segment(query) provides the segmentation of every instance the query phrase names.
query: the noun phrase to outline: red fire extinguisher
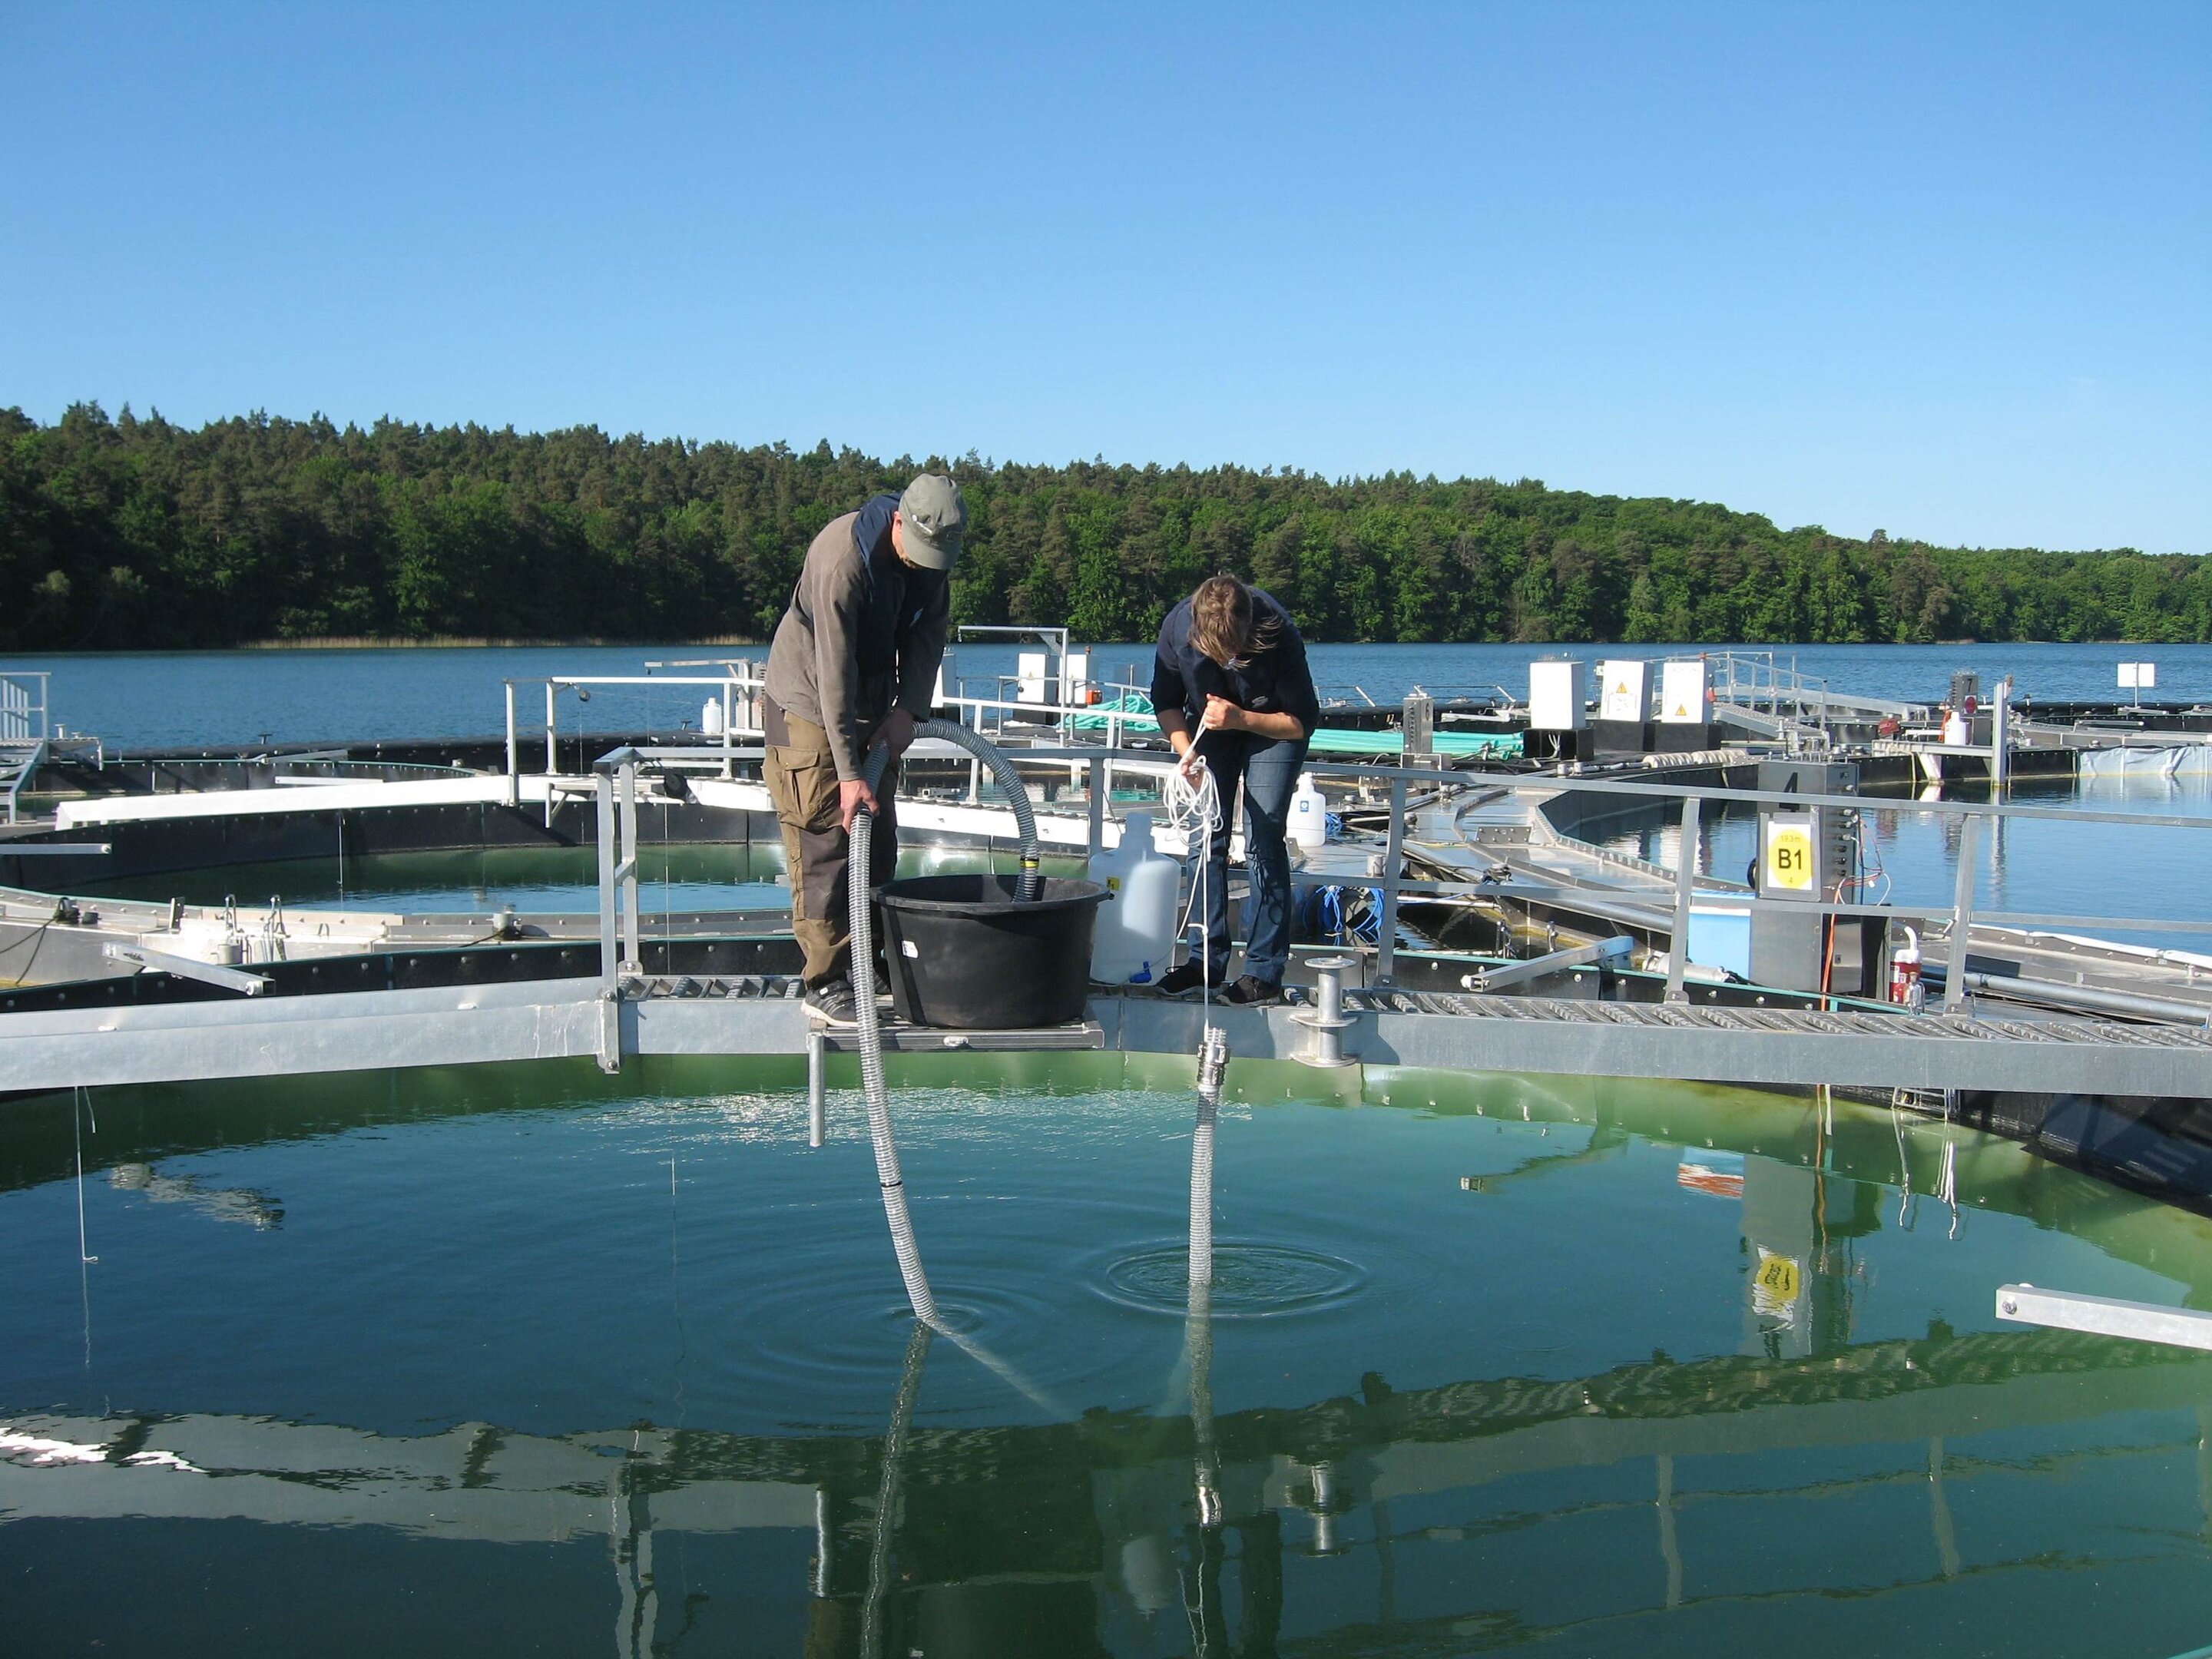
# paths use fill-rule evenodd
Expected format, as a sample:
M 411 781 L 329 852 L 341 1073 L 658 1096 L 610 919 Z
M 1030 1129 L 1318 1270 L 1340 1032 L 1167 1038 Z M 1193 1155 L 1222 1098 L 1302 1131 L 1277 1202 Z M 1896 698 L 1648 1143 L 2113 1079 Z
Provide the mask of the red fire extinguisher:
M 1909 926 L 1905 929 L 1908 942 L 1895 951 L 1892 957 L 1888 993 L 1888 1000 L 1917 1012 L 1924 1006 L 1925 989 L 1921 978 L 1922 959 L 1917 933 Z

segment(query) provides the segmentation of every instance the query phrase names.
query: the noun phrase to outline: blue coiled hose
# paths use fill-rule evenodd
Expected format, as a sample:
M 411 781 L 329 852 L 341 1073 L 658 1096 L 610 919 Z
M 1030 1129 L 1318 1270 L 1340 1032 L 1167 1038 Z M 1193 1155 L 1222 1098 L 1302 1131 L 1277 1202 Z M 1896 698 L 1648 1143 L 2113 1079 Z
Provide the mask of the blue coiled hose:
M 1315 889 L 1311 917 L 1314 931 L 1332 941 L 1348 936 L 1370 945 L 1379 943 L 1382 896 L 1380 890 L 1370 887 L 1351 890 L 1360 896 L 1348 901 L 1346 890 L 1338 885 L 1326 885 Z

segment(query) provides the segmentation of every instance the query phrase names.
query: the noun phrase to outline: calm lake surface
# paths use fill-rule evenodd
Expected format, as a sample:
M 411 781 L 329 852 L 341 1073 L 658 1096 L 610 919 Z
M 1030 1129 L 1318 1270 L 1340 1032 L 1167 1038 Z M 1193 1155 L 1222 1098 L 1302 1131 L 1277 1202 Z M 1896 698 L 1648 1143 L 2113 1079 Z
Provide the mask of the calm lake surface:
M 485 735 L 504 729 L 503 679 L 577 674 L 641 675 L 647 662 L 746 656 L 764 659 L 767 647 L 663 647 L 264 651 L 0 658 L 0 669 L 50 671 L 54 716 L 70 728 L 125 747 L 221 745 Z M 1954 669 L 1977 669 L 1989 685 L 2008 671 L 2023 693 L 2043 700 L 2115 699 L 2115 665 L 2123 659 L 2157 662 L 2160 701 L 2212 701 L 2212 646 L 2033 645 L 1779 647 L 1777 657 L 1844 691 L 1908 698 L 1940 698 Z M 1434 691 L 1484 691 L 1498 684 L 1526 696 L 1528 663 L 1565 647 L 1320 645 L 1311 647 L 1315 679 L 1327 690 L 1356 700 L 1356 687 L 1380 703 L 1395 702 L 1417 684 Z M 562 732 L 672 730 L 687 719 L 695 727 L 705 692 L 672 688 L 596 690 L 587 707 L 562 697 Z M 1103 646 L 1094 651 L 1094 674 L 1149 684 L 1150 647 Z M 1015 647 L 957 647 L 957 672 L 975 683 L 1014 672 Z M 1655 657 L 1724 646 L 1574 647 L 1589 661 L 1614 655 Z M 519 688 L 520 718 L 543 731 L 543 686 Z
M 834 1093 L 830 1144 L 809 1152 L 796 1072 L 781 1061 L 478 1069 L 98 1092 L 87 1115 L 49 1097 L 1 1117 L 0 1646 L 21 1654 L 1433 1654 L 1522 1647 L 1579 1655 L 2176 1655 L 2212 1638 L 2204 1444 L 2212 1358 L 1995 1322 L 1993 1287 L 2014 1279 L 2169 1304 L 2212 1294 L 2212 1223 L 2119 1194 L 1999 1142 L 1869 1109 L 1702 1088 L 1374 1073 L 1364 1100 L 1312 1098 L 1312 1073 L 1239 1066 L 1217 1149 L 1218 1284 L 1209 1321 L 1186 1321 L 1189 1065 L 1056 1054 L 1045 1061 L 893 1061 L 896 1108 L 924 1261 L 966 1342 L 913 1346 L 856 1097 Z M 886 1439 L 903 1386 L 914 1402 L 884 1508 Z M 1958 1212 L 1930 1200 L 1947 1138 L 1958 1166 Z M 1199 1526 L 1199 1470 L 1220 1495 L 1222 1527 Z

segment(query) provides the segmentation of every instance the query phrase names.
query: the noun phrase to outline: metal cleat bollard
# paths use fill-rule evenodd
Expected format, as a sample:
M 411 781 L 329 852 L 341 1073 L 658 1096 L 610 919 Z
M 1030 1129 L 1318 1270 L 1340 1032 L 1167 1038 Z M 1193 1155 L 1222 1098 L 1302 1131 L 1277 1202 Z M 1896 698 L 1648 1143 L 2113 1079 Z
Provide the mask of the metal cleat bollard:
M 1300 1062 L 1314 1067 L 1339 1068 L 1356 1062 L 1343 1052 L 1342 1030 L 1356 1023 L 1343 1013 L 1342 972 L 1355 965 L 1350 957 L 1316 958 L 1310 964 L 1318 976 L 1311 1009 L 1292 1013 L 1293 1020 L 1307 1028 L 1310 1034 L 1304 1051 L 1295 1056 Z

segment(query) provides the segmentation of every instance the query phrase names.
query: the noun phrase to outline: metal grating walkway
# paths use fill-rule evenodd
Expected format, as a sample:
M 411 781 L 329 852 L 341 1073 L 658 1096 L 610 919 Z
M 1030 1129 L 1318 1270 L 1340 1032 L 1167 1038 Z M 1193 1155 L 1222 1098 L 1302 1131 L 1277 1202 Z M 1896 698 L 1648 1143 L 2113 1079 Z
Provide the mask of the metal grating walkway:
M 1802 1087 L 1812 1085 L 2212 1099 L 2212 1030 L 2075 1018 L 2035 1019 L 1934 1012 L 1921 1014 L 1654 1004 L 1375 988 L 1346 991 L 1345 1054 L 1365 1063 L 1479 1072 L 1505 1072 Z M 1129 1002 L 1127 1026 L 1147 1033 L 1166 1018 Z M 1302 1052 L 1296 1041 L 1278 1041 L 1272 1052 L 1287 1059 Z M 1240 1030 L 1231 1025 L 1231 1051 L 1248 1054 Z
M 810 1024 L 795 978 L 761 974 L 625 975 L 611 997 L 596 975 L 323 991 L 276 996 L 120 1000 L 0 1014 L 0 1089 L 16 1090 L 592 1056 L 612 1067 L 629 1055 L 800 1056 L 810 1049 Z M 1346 992 L 1343 1055 L 1363 1065 L 1802 1087 L 1824 1083 L 1892 1090 L 1972 1090 L 2212 1099 L 2212 1034 L 2200 1029 L 2071 1018 L 2042 1020 L 1667 1005 L 1382 989 Z M 886 1047 L 912 1051 L 1094 1049 L 1189 1057 L 1208 1018 L 1222 1024 L 1237 1058 L 1296 1060 L 1310 1054 L 1314 1035 L 1296 1005 L 1228 1009 L 1137 994 L 1094 995 L 1085 1023 L 1047 1030 L 957 1033 L 886 1025 Z M 840 1031 L 811 1046 L 844 1048 L 848 1034 Z
M 2212 1056 L 2212 1029 L 2057 1018 L 2030 1021 L 1979 1015 L 1884 1015 L 1854 1012 L 1718 1007 L 1371 989 L 1345 993 L 1346 1006 L 1377 1012 L 1452 1015 L 1479 1019 L 1705 1031 L 1716 1033 L 1761 1032 L 1911 1040 L 1940 1039 L 2050 1044 L 2069 1043 L 2172 1048 Z

